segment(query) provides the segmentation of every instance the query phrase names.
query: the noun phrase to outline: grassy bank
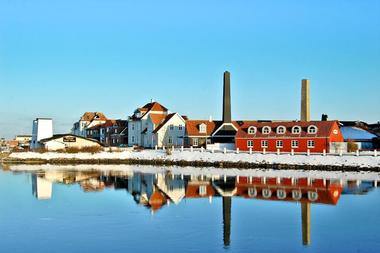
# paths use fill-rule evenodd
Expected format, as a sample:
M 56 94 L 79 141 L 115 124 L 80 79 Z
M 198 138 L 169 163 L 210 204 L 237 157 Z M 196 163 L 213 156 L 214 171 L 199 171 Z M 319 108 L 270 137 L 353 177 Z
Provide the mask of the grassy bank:
M 346 166 L 324 165 L 300 165 L 278 164 L 261 163 L 239 162 L 225 162 L 191 161 L 180 160 L 178 161 L 172 160 L 154 159 L 150 160 L 144 159 L 51 159 L 47 160 L 43 159 L 22 159 L 6 158 L 2 160 L 2 162 L 9 165 L 14 164 L 42 164 L 65 165 L 97 164 L 112 165 L 148 165 L 161 166 L 206 167 L 222 168 L 253 169 L 265 169 L 288 170 L 310 170 L 333 171 L 353 171 L 351 172 L 363 171 L 380 172 L 380 167 L 368 167 Z

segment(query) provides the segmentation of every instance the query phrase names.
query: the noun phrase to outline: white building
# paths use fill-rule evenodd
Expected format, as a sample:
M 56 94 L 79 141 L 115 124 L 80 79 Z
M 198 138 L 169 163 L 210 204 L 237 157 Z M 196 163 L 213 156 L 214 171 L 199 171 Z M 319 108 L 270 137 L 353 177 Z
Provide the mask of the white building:
M 72 134 L 78 136 L 87 137 L 86 130 L 97 125 L 104 124 L 107 120 L 107 118 L 103 113 L 99 112 L 85 112 L 78 122 L 75 122 L 71 131 Z
M 168 109 L 156 102 L 151 102 L 140 108 L 136 109 L 133 115 L 128 119 L 128 146 L 140 146 L 149 148 L 166 146 L 179 146 L 183 145 L 183 139 L 185 132 L 185 119 L 177 113 L 169 113 Z
M 33 121 L 32 138 L 30 148 L 32 149 L 43 148 L 43 144 L 39 142 L 43 139 L 49 138 L 53 136 L 53 123 L 51 118 L 38 118 Z
M 78 136 L 70 134 L 59 134 L 57 135 L 53 135 L 52 137 L 40 140 L 41 145 L 47 150 L 50 151 L 63 150 L 67 148 L 75 148 L 80 149 L 88 147 L 94 147 L 101 148 L 102 144 L 98 141 L 93 139 L 89 139 L 81 136 Z

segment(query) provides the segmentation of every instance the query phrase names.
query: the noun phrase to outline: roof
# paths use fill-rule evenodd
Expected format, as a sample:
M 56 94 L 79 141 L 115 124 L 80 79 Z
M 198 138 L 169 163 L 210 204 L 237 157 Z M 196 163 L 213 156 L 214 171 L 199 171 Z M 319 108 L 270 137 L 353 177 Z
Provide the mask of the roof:
M 85 121 L 102 120 L 107 120 L 107 117 L 101 112 L 85 112 L 81 118 L 80 119 L 81 121 Z
M 205 137 L 210 136 L 223 125 L 223 121 L 219 121 L 201 120 L 187 120 L 186 123 L 186 127 L 187 135 L 190 136 L 203 136 Z M 200 132 L 200 128 L 199 126 L 203 124 L 207 125 L 206 126 L 206 133 L 202 133 Z M 238 124 L 235 120 L 232 123 L 238 130 L 239 126 Z
M 121 120 L 107 119 L 105 123 L 96 125 L 92 127 L 86 129 L 89 130 L 94 130 L 102 128 L 111 127 L 115 126 L 115 125 L 119 127 L 125 127 L 127 125 L 127 121 L 125 120 Z
M 150 103 L 149 103 L 145 105 L 141 108 L 138 109 L 141 111 L 157 111 L 164 112 L 168 111 L 168 109 L 160 104 L 161 103 L 156 102 L 152 102 Z
M 217 129 L 222 125 L 222 121 L 218 121 L 200 120 L 187 120 L 186 123 L 186 131 L 188 136 L 211 136 L 213 132 Z M 203 124 L 207 125 L 206 126 L 206 133 L 200 133 L 200 128 L 199 126 Z
M 358 127 L 353 127 L 347 126 L 345 127 L 341 127 L 341 131 L 345 140 L 365 140 L 372 141 L 372 139 L 377 137 L 376 135 L 369 132 L 368 131 Z
M 159 125 L 166 117 L 166 115 L 162 114 L 150 114 L 149 117 L 150 115 L 151 121 L 154 123 L 152 124 Z
M 168 109 L 160 104 L 161 103 L 156 102 L 152 102 L 147 104 L 142 107 L 139 108 L 135 111 L 139 111 L 142 115 L 143 116 L 136 117 L 135 114 L 130 117 L 133 120 L 138 120 L 145 116 L 147 113 L 152 111 L 157 112 L 167 112 L 168 110 Z
M 43 139 L 38 142 L 44 143 L 52 140 L 58 139 L 64 137 L 70 136 L 83 139 L 89 141 L 95 142 L 102 146 L 104 145 L 100 142 L 94 139 L 88 138 L 87 138 L 80 136 L 72 134 L 57 134 L 55 135 L 51 136 L 53 137 Z
M 157 127 L 156 128 L 153 132 L 153 133 L 157 133 L 168 121 L 176 115 L 176 113 L 172 113 L 172 114 L 167 115 L 160 125 Z
M 236 138 L 257 138 L 264 137 L 262 138 L 275 137 L 328 137 L 331 133 L 335 123 L 337 127 L 338 121 L 278 121 L 272 122 L 250 121 L 237 121 L 239 128 L 237 133 Z M 307 134 L 307 128 L 312 125 L 317 126 L 318 130 L 316 134 Z M 301 126 L 301 134 L 292 134 L 291 128 L 295 126 Z M 277 134 L 276 128 L 280 126 L 284 126 L 286 128 L 286 132 L 283 134 Z M 262 128 L 268 125 L 271 129 L 271 132 L 268 134 L 262 134 Z M 257 128 L 256 134 L 248 134 L 248 128 L 252 126 Z

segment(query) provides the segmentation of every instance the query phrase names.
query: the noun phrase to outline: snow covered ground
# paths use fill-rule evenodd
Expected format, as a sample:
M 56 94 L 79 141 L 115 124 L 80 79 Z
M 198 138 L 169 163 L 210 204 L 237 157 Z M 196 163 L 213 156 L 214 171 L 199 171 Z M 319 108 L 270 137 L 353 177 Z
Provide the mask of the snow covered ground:
M 11 153 L 10 158 L 21 159 L 41 159 L 45 160 L 58 159 L 139 159 L 146 160 L 195 161 L 218 162 L 246 162 L 258 164 L 278 164 L 301 165 L 329 165 L 342 166 L 369 167 L 380 167 L 380 156 L 369 155 L 354 156 L 356 155 L 345 155 L 341 156 L 337 155 L 329 155 L 325 156 L 318 154 L 313 154 L 309 156 L 301 154 L 294 155 L 286 154 L 265 154 L 256 153 L 252 154 L 244 153 L 226 153 L 228 154 L 220 153 L 202 152 L 199 150 L 195 150 L 192 152 L 187 150 L 185 151 L 175 150 L 171 155 L 167 155 L 165 150 L 143 150 L 141 151 L 107 152 L 102 152 L 93 154 L 89 153 L 82 153 L 72 154 L 51 152 L 43 153 L 26 152 L 24 153 Z

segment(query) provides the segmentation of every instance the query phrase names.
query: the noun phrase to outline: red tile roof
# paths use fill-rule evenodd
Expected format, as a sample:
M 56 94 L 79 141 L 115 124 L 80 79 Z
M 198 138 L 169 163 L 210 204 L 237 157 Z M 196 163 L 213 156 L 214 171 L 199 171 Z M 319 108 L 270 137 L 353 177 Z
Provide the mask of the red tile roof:
M 102 120 L 107 120 L 107 117 L 101 112 L 85 112 L 81 118 L 80 119 L 80 120 L 85 121 Z
M 164 119 L 165 121 L 166 115 L 162 114 L 150 114 L 149 117 L 150 117 L 152 122 L 154 123 L 152 124 L 159 125 Z
M 188 136 L 202 136 L 206 137 L 207 136 L 211 136 L 223 123 L 222 121 L 218 121 L 200 120 L 187 120 L 186 123 L 186 132 Z M 198 127 L 202 124 L 205 124 L 207 129 L 206 133 L 200 133 L 200 127 Z M 233 125 L 237 128 L 239 128 L 238 124 L 234 120 Z
M 236 121 L 239 126 L 236 138 L 254 138 L 286 137 L 326 137 L 330 136 L 332 130 L 335 124 L 339 123 L 336 121 L 282 121 L 269 122 L 251 121 Z M 307 134 L 307 128 L 312 125 L 317 126 L 317 134 Z M 293 134 L 291 128 L 295 126 L 301 126 L 301 134 Z M 285 126 L 286 130 L 285 134 L 277 134 L 276 129 L 280 126 Z M 248 128 L 252 126 L 257 128 L 256 134 L 248 134 Z M 271 132 L 268 134 L 263 134 L 262 130 L 264 126 L 268 126 L 271 128 Z

